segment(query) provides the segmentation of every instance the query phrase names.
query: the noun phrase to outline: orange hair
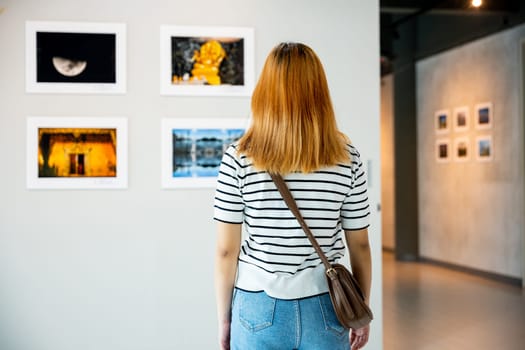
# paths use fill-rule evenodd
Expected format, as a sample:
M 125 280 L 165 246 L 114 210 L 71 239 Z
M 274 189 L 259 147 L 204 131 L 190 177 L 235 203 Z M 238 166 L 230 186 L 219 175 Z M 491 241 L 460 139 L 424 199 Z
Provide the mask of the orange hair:
M 281 43 L 270 52 L 252 96 L 251 103 L 253 123 L 239 142 L 239 151 L 251 159 L 256 168 L 270 172 L 284 174 L 296 171 L 310 173 L 323 167 L 349 162 L 346 144 L 350 141 L 338 130 L 324 70 L 319 59 L 312 49 L 301 43 Z

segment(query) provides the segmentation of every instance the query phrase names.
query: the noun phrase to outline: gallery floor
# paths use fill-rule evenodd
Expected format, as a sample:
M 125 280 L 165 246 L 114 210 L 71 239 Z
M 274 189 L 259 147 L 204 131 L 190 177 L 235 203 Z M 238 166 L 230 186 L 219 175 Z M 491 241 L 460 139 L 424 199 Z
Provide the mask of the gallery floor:
M 490 349 L 523 350 L 525 346 L 525 292 L 519 287 L 503 283 L 425 263 L 396 262 L 392 253 L 384 252 L 383 257 L 383 284 L 384 350 L 471 350 Z

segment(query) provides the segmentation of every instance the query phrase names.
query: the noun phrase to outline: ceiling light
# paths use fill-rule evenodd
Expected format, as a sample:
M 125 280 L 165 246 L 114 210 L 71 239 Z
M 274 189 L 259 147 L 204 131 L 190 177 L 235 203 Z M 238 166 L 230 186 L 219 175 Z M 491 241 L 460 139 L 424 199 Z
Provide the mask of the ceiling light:
M 475 8 L 479 8 L 482 4 L 482 0 L 472 0 L 471 2 L 472 6 L 477 7 Z

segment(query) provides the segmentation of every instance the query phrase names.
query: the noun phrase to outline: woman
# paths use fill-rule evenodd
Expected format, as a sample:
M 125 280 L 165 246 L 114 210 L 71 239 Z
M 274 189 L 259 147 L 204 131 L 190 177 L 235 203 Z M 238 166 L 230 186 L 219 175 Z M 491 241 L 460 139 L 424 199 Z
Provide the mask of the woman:
M 343 235 L 349 249 L 352 269 L 364 292 L 368 304 L 371 281 L 371 261 L 367 230 L 369 213 L 365 175 L 358 151 L 338 129 L 322 64 L 311 48 L 299 43 L 281 43 L 272 50 L 265 63 L 251 101 L 253 121 L 251 126 L 240 140 L 229 147 L 223 157 L 216 189 L 214 218 L 217 222 L 217 239 L 215 277 L 216 296 L 221 349 L 251 350 L 256 349 L 313 349 L 317 350 L 360 349 L 368 342 L 369 326 L 347 332 L 338 322 L 329 298 L 324 266 L 294 216 L 289 210 L 268 173 L 278 173 L 283 176 L 305 219 L 331 262 L 335 262 L 344 255 Z M 245 232 L 242 244 L 242 226 Z

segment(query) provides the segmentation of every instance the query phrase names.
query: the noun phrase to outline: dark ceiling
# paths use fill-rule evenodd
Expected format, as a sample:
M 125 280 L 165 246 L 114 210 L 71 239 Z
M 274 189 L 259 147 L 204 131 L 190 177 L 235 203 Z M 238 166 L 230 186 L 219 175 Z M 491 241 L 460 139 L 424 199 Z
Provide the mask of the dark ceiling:
M 471 4 L 471 0 L 380 0 L 381 14 L 380 18 L 381 28 L 381 74 L 387 74 L 395 70 L 395 67 L 403 64 L 402 60 L 418 60 L 497 32 L 520 24 L 525 23 L 525 0 L 484 0 L 481 8 L 474 8 Z
M 465 0 L 444 0 L 440 1 L 426 0 L 380 0 L 381 12 L 401 12 L 406 11 L 411 12 L 414 10 L 418 10 L 427 7 L 438 10 L 468 11 L 472 10 L 471 1 Z M 520 9 L 520 1 L 512 0 L 484 0 L 482 7 L 479 8 L 479 11 L 514 12 L 518 12 Z

